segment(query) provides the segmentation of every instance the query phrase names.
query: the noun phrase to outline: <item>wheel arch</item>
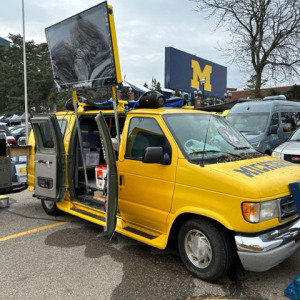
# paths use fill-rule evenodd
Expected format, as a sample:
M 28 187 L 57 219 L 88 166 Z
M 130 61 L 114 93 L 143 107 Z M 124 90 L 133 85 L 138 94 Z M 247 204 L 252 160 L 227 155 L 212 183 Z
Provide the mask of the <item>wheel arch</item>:
M 270 150 L 269 148 L 265 150 L 264 153 L 270 156 L 271 156 L 272 152 L 272 150 Z
M 176 239 L 181 225 L 188 220 L 192 218 L 195 218 L 204 219 L 211 222 L 222 230 L 227 231 L 229 235 L 232 239 L 233 241 L 234 236 L 234 232 L 230 227 L 228 223 L 227 226 L 226 226 L 219 221 L 211 217 L 202 214 L 190 212 L 181 212 L 183 213 L 177 215 L 175 219 L 173 221 L 169 231 L 169 240 L 174 240 Z

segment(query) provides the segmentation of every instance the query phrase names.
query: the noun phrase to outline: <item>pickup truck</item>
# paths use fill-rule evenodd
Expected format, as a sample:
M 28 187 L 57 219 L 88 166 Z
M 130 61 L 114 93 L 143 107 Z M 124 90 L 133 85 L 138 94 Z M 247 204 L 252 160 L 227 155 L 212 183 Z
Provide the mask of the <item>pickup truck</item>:
M 299 200 L 291 190 L 291 183 L 299 190 L 300 166 L 262 154 L 256 151 L 246 139 L 221 116 L 184 108 L 138 108 L 125 113 L 118 107 L 118 119 L 121 130 L 121 138 L 119 144 L 113 111 L 86 110 L 86 104 L 79 103 L 78 116 L 80 126 L 76 126 L 74 111 L 35 115 L 31 118 L 32 130 L 28 141 L 32 151 L 28 157 L 28 187 L 41 202 L 46 213 L 52 215 L 63 211 L 105 227 L 105 232 L 110 236 L 115 232 L 163 250 L 171 238 L 177 241 L 180 256 L 185 267 L 196 276 L 206 281 L 215 281 L 227 274 L 239 258 L 245 270 L 260 272 L 265 271 L 277 265 L 300 249 L 300 222 L 297 208 Z

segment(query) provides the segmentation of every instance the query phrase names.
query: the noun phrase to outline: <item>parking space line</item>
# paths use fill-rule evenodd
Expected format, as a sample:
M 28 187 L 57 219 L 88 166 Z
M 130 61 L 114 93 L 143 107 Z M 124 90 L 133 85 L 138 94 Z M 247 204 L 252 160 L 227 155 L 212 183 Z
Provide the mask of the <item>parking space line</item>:
M 68 223 L 70 223 L 67 221 L 65 222 L 59 222 L 52 224 L 44 226 L 37 228 L 36 228 L 26 231 L 18 233 L 4 237 L 0 238 L 0 242 L 2 242 L 11 239 L 19 237 L 25 235 L 33 233 L 47 229 L 58 226 Z

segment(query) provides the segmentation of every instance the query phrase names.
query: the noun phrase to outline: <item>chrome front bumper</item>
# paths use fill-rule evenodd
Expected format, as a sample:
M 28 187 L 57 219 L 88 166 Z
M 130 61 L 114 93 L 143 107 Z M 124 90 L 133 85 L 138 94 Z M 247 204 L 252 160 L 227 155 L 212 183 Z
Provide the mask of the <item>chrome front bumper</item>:
M 278 229 L 269 231 L 263 234 L 256 236 L 248 236 L 236 235 L 235 240 L 240 260 L 245 270 L 258 272 L 262 272 L 268 270 L 277 265 L 300 249 L 300 219 L 289 223 L 285 226 Z

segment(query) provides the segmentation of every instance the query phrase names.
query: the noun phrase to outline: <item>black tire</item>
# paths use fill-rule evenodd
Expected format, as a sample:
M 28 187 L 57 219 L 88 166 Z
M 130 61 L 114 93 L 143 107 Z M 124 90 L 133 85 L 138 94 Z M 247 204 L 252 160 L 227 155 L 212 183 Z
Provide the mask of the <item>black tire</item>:
M 179 231 L 178 238 L 178 247 L 180 256 L 186 268 L 193 274 L 203 280 L 213 282 L 228 274 L 231 269 L 233 260 L 233 246 L 228 234 L 221 226 L 217 226 L 213 222 L 200 218 L 193 218 L 183 223 Z
M 42 200 L 41 199 L 42 205 L 42 206 L 44 210 L 48 215 L 55 216 L 60 214 L 60 210 L 57 208 L 56 203 L 52 201 Z

